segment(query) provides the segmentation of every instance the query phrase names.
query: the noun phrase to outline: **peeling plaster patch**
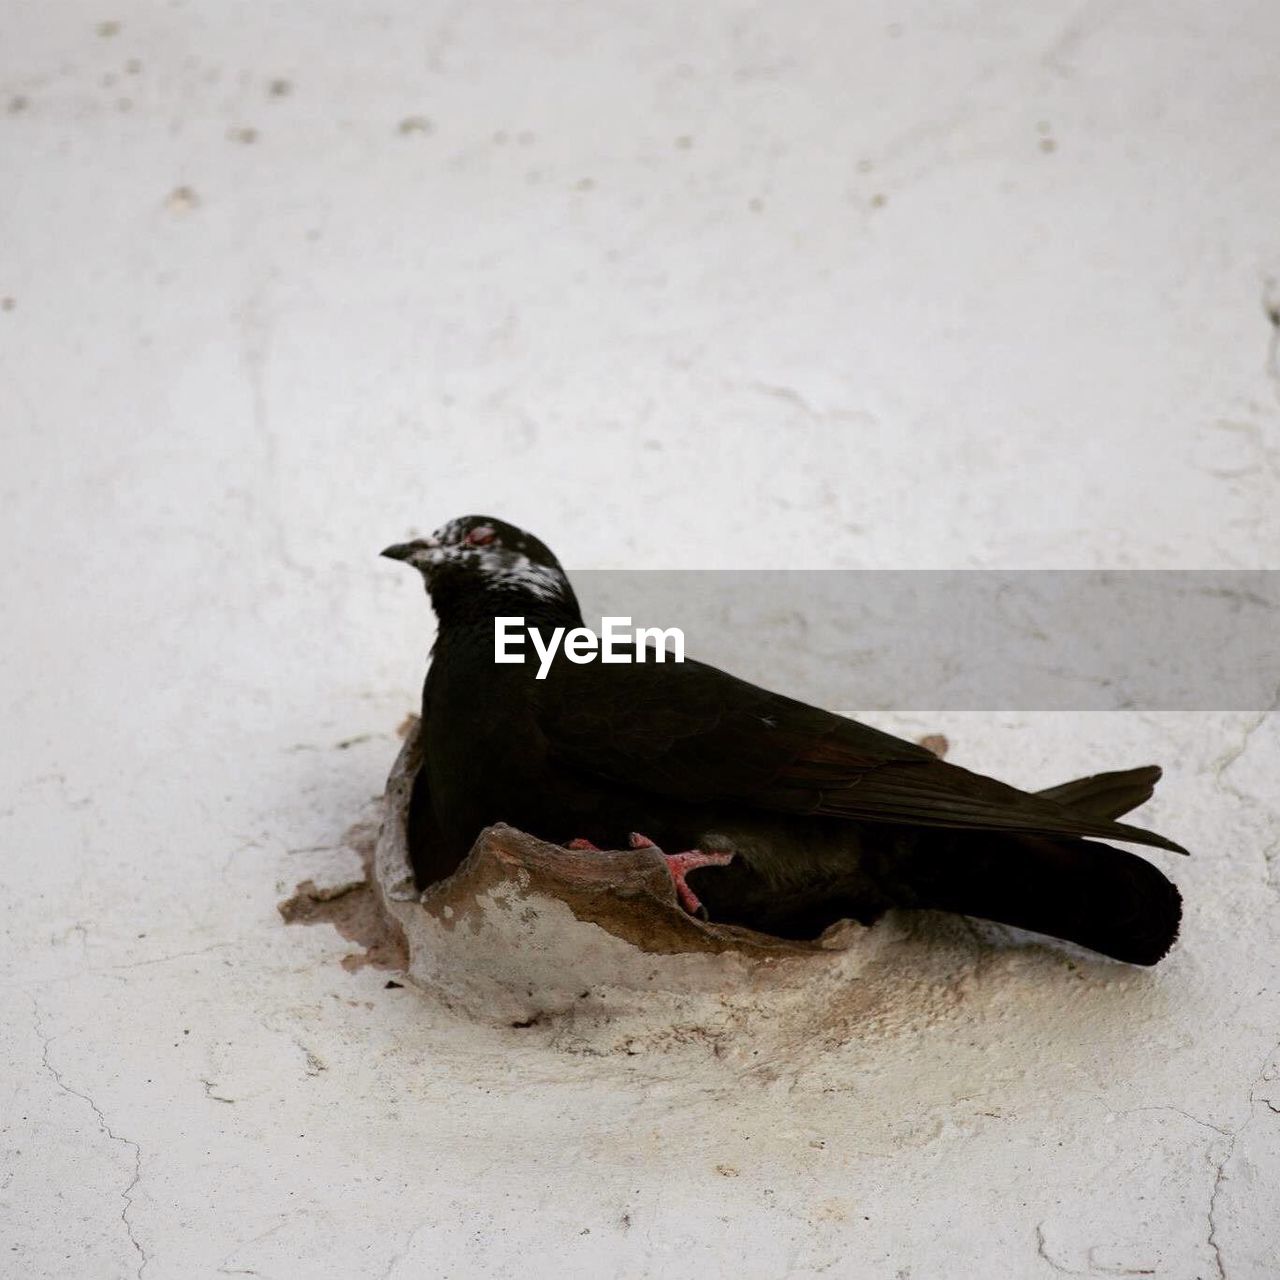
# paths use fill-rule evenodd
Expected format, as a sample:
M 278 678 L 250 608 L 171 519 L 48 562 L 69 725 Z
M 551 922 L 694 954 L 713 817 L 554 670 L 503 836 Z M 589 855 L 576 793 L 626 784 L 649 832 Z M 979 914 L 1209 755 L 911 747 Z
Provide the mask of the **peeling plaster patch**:
M 1099 1272 L 1105 1275 L 1124 1276 L 1139 1276 L 1158 1275 L 1161 1259 L 1157 1251 L 1148 1246 L 1137 1245 L 1129 1247 L 1113 1245 L 1099 1245 L 1089 1249 L 1087 1257 L 1090 1272 Z
M 187 214 L 200 206 L 200 198 L 192 188 L 184 185 L 174 188 L 165 201 L 165 208 L 175 214 Z
M 1205 436 L 1197 449 L 1197 465 L 1209 475 L 1226 480 L 1239 479 L 1256 473 L 1266 465 L 1266 452 L 1261 429 L 1256 422 L 1220 419 L 1213 424 L 1211 433 Z
M 404 939 L 397 925 L 384 913 L 369 876 L 377 833 L 376 826 L 359 822 L 346 833 L 342 843 L 359 854 L 366 869 L 365 878 L 319 888 L 310 878 L 301 882 L 292 896 L 277 905 L 285 924 L 306 924 L 327 923 L 333 925 L 343 937 L 365 949 L 342 958 L 342 966 L 353 973 L 366 966 L 382 969 L 401 971 L 406 968 L 408 959 Z M 308 1074 L 312 1074 L 310 1050 L 306 1050 L 309 1059 Z

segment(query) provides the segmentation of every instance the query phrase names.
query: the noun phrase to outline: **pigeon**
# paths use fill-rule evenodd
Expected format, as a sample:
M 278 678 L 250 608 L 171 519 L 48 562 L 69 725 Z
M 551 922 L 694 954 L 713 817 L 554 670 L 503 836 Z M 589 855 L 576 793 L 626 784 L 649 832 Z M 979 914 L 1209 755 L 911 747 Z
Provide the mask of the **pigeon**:
M 431 536 L 389 546 L 381 553 L 420 571 L 439 623 L 422 698 L 423 756 L 411 796 L 407 837 L 420 890 L 452 874 L 485 827 L 502 821 L 549 842 L 580 849 L 652 848 L 666 859 L 681 905 L 703 918 L 792 939 L 814 939 L 843 919 L 870 925 L 890 909 L 943 911 L 992 921 L 1073 943 L 1120 961 L 1150 966 L 1166 955 L 1178 935 L 1182 898 L 1173 883 L 1150 861 L 1100 841 L 1112 840 L 1185 854 L 1175 841 L 1117 820 L 1149 798 L 1162 771 L 1156 766 L 1102 773 L 1032 793 L 944 761 L 925 747 L 757 686 L 700 661 L 569 661 L 561 650 L 541 673 L 537 661 L 495 662 L 495 618 L 522 618 L 531 635 L 584 626 L 578 600 L 558 559 L 538 538 L 494 517 L 471 515 L 451 521 Z

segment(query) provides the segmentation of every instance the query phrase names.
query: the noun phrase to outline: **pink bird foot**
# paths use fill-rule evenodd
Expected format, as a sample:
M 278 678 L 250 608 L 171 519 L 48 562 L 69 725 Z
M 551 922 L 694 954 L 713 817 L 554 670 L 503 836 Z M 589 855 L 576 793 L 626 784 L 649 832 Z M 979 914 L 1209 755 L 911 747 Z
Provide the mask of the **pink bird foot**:
M 707 913 L 700 900 L 688 884 L 685 878 L 688 872 L 704 866 L 725 866 L 733 860 L 734 853 L 730 851 L 708 851 L 694 850 L 673 854 L 664 853 L 652 840 L 642 834 L 633 832 L 628 839 L 633 849 L 654 848 L 665 860 L 674 884 L 678 899 L 688 913 L 706 919 Z

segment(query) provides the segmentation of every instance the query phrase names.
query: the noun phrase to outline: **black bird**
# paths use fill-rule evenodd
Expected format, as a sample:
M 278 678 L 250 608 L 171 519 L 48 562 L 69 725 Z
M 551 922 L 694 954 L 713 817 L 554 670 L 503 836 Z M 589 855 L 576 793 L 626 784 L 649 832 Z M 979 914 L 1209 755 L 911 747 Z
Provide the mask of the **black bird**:
M 1031 794 L 942 761 L 923 747 L 769 691 L 701 663 L 576 664 L 558 654 L 545 679 L 537 680 L 538 662 L 494 663 L 494 618 L 515 615 L 543 634 L 584 625 L 575 593 L 555 556 L 539 539 L 493 517 L 469 516 L 450 522 L 430 538 L 394 545 L 381 553 L 420 570 L 440 624 L 423 693 L 424 755 L 410 805 L 409 841 L 419 888 L 451 874 L 485 826 L 501 820 L 551 842 L 584 848 L 650 844 L 686 853 L 666 855 L 682 903 L 715 919 L 791 938 L 811 938 L 842 918 L 870 924 L 889 907 L 938 909 L 988 919 L 1071 941 L 1123 961 L 1150 966 L 1165 955 L 1178 934 L 1181 895 L 1158 868 L 1136 855 L 1094 841 L 1103 838 L 1187 852 L 1162 836 L 1115 820 L 1148 799 L 1161 772 L 1157 766 L 1100 774 Z

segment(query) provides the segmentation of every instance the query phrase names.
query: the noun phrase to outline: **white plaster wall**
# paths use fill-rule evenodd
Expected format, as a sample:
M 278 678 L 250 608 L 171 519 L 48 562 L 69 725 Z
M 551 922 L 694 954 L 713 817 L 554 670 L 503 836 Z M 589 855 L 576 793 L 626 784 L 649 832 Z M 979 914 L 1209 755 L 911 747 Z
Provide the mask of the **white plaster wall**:
M 864 1035 L 752 1064 L 749 1044 L 718 1058 L 697 1043 L 587 1056 L 540 1030 L 480 1030 L 373 971 L 340 968 L 348 947 L 330 928 L 284 928 L 274 906 L 300 879 L 350 876 L 340 834 L 381 784 L 417 686 L 429 626 L 416 587 L 374 553 L 386 542 L 476 508 L 530 525 L 576 566 L 1272 567 L 1280 541 L 1280 420 L 1269 277 L 1280 272 L 1276 6 L 1265 3 L 729 3 L 171 3 L 7 0 L 0 13 L 0 426 L 4 439 L 0 992 L 0 1270 L 19 1276 L 697 1276 L 1036 1277 L 1062 1274 L 1258 1278 L 1280 1275 L 1279 717 L 1259 715 L 901 715 L 882 724 L 950 735 L 956 758 L 1030 785 L 1156 758 L 1170 773 L 1149 819 L 1195 850 L 1173 869 L 1189 901 L 1183 942 L 1154 974 L 936 933 L 916 948 L 926 1000 L 887 1005 Z

